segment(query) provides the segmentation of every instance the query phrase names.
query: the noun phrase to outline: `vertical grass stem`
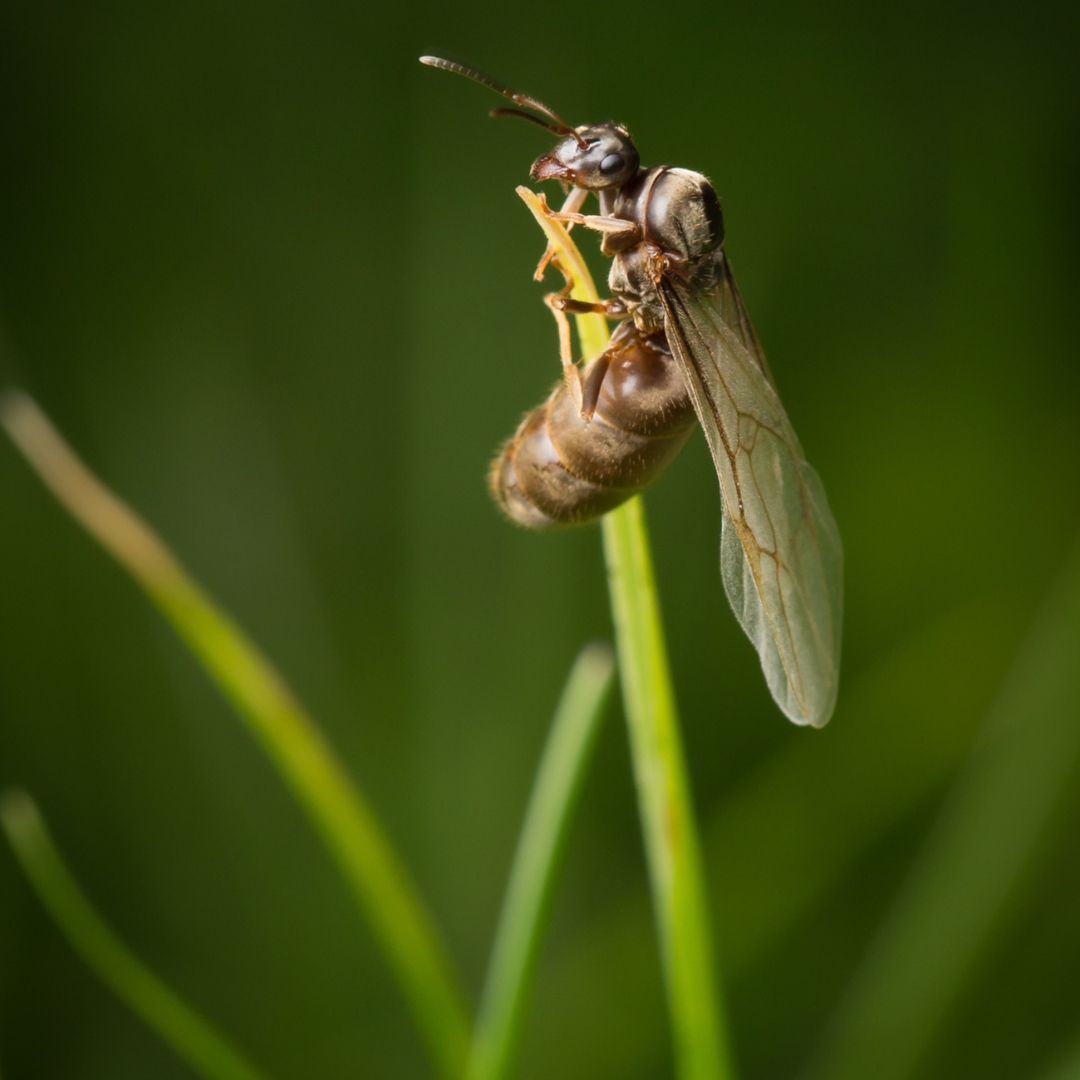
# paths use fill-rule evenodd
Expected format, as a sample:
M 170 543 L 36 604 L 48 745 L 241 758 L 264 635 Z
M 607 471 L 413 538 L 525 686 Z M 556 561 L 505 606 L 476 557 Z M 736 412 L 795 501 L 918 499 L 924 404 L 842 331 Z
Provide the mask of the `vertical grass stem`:
M 717 982 L 698 832 L 694 816 L 641 499 L 636 497 L 604 517 L 602 526 L 623 696 L 627 720 L 675 1046 L 677 1072 L 680 1080 L 730 1080 L 734 1073 Z M 550 218 L 535 195 L 522 186 L 517 189 L 554 246 L 562 268 L 574 279 L 573 298 L 594 302 L 599 298 L 586 265 L 564 227 Z M 577 315 L 578 334 L 586 358 L 603 350 L 609 335 L 602 315 Z
M 699 842 L 684 758 L 641 501 L 638 497 L 604 517 L 603 534 L 625 709 L 630 731 L 631 748 L 673 1026 L 678 1074 L 682 1080 L 724 1080 L 734 1075 L 714 972 L 715 959 L 709 923 Z

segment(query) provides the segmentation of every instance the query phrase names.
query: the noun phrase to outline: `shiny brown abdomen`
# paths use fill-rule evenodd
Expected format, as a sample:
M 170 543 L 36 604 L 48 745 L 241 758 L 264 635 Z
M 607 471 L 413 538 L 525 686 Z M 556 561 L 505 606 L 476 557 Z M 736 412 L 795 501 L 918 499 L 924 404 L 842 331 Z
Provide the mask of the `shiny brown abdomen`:
M 593 419 L 583 419 L 564 383 L 558 385 L 546 402 L 528 414 L 494 462 L 489 476 L 493 496 L 515 523 L 534 528 L 586 522 L 608 512 L 643 489 L 664 471 L 685 443 L 697 420 L 681 374 L 660 335 L 643 341 L 628 320 L 617 331 L 618 350 L 604 378 Z

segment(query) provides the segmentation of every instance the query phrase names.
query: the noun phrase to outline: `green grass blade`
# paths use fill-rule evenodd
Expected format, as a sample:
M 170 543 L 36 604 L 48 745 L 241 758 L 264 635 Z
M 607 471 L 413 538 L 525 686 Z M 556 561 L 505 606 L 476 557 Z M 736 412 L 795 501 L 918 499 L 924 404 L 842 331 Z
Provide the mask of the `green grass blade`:
M 10 392 L 0 403 L 0 422 L 61 504 L 129 571 L 182 638 L 263 747 L 322 837 L 382 949 L 440 1074 L 447 1080 L 458 1080 L 465 1066 L 470 1036 L 470 1018 L 450 962 L 412 882 L 371 808 L 309 715 L 264 656 L 224 611 L 194 582 L 173 554 L 142 520 L 88 471 L 33 401 L 21 392 Z
M 602 524 L 624 704 L 630 731 L 630 742 L 674 1038 L 679 1080 L 728 1080 L 734 1073 L 714 970 L 715 957 L 709 925 L 699 837 L 694 817 L 641 499 L 636 497 L 604 517 Z M 523 187 L 518 190 L 575 280 L 574 297 L 595 302 L 597 294 L 588 270 L 566 230 L 543 214 L 536 196 Z M 607 340 L 606 322 L 600 315 L 577 316 L 581 348 L 587 357 L 601 352 Z
M 732 789 L 701 824 L 707 884 L 726 982 L 734 987 L 774 960 L 777 950 L 825 904 L 863 856 L 940 792 L 969 752 L 972 736 L 994 695 L 988 680 L 998 679 L 1015 647 L 1014 604 L 998 595 L 961 606 L 921 630 L 848 683 L 833 724 L 789 741 Z M 575 1060 L 567 1062 L 549 1034 L 544 1042 L 534 1042 L 530 1071 L 539 1076 L 559 1071 L 560 1080 L 614 1080 L 657 1072 L 669 1045 L 662 1008 L 654 1009 L 649 933 L 652 914 L 647 888 L 625 890 L 553 953 L 537 982 L 538 1024 L 544 1032 L 589 1031 L 588 1041 L 578 1040 Z
M 1080 754 L 1080 553 L 1078 547 L 1016 659 L 952 793 L 901 894 L 890 911 L 823 1044 L 823 1053 L 812 1075 L 831 1080 L 904 1080 L 912 1075 L 992 938 L 1031 865 L 1031 857 Z
M 525 1006 L 562 855 L 610 691 L 615 659 L 608 645 L 592 644 L 582 649 L 564 688 L 535 780 L 511 871 L 482 999 L 468 1075 L 469 1080 L 502 1080 L 508 1073 L 519 1038 Z
M 603 532 L 623 692 L 657 922 L 675 1038 L 676 1060 L 680 1080 L 720 1080 L 734 1075 L 714 972 L 714 953 L 709 925 L 699 840 L 694 817 L 641 502 L 637 497 L 604 518 Z
M 105 983 L 196 1072 L 211 1080 L 262 1080 L 262 1075 L 204 1019 L 134 955 L 94 909 L 65 864 L 33 800 L 23 791 L 7 792 L 0 803 L 0 821 L 24 871 L 42 901 L 77 952 Z

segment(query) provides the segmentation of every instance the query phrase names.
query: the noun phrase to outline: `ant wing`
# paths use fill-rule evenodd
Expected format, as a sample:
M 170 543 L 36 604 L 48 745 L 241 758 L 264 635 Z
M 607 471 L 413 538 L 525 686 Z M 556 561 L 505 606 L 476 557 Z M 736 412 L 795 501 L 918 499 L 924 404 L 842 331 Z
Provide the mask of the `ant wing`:
M 766 377 L 775 390 L 775 383 L 759 339 L 753 326 L 730 267 L 727 257 L 721 252 L 719 263 L 717 292 L 714 302 L 714 308 L 722 323 L 734 332 L 758 368 Z
M 685 378 L 717 470 L 722 495 L 721 572 L 727 595 L 737 618 L 759 654 L 769 690 L 784 713 L 797 724 L 825 725 L 833 710 L 837 694 L 841 632 L 842 546 L 819 476 L 808 463 L 777 394 L 764 355 L 724 258 L 717 286 L 706 294 L 666 271 L 659 282 L 667 339 Z

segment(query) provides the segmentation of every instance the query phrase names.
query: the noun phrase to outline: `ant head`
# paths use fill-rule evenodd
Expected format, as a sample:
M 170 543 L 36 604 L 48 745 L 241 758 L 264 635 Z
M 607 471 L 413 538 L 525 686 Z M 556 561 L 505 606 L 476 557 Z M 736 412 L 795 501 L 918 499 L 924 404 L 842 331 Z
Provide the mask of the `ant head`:
M 538 159 L 532 167 L 531 174 L 535 180 L 558 179 L 563 183 L 591 190 L 619 187 L 636 174 L 639 163 L 638 154 L 626 129 L 612 123 L 587 125 L 574 129 L 543 103 L 531 96 L 513 91 L 489 77 L 456 63 L 431 56 L 422 56 L 422 63 L 460 74 L 484 85 L 519 105 L 532 110 L 540 117 L 519 109 L 501 107 L 491 110 L 491 116 L 516 116 L 530 121 L 555 134 L 565 136 L 554 150 Z
M 613 123 L 584 125 L 577 128 L 552 151 L 540 157 L 533 165 L 531 173 L 534 180 L 556 179 L 576 187 L 592 190 L 621 187 L 637 173 L 639 165 L 639 155 L 626 129 Z

